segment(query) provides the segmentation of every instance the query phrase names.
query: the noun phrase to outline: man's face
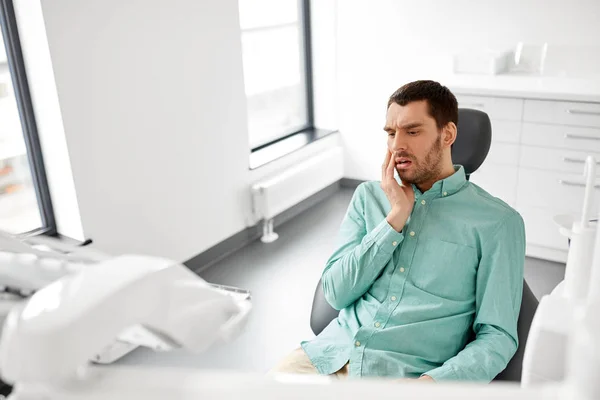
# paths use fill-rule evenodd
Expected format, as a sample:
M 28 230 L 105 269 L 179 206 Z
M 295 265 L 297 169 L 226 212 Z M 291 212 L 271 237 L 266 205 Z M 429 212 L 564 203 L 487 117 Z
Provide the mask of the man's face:
M 401 106 L 393 102 L 387 110 L 386 124 L 384 128 L 388 135 L 387 144 L 395 159 L 397 172 L 403 182 L 417 185 L 435 180 L 440 174 L 443 166 L 442 161 L 443 153 L 442 136 L 436 125 L 436 121 L 428 114 L 428 106 L 426 101 L 417 101 Z

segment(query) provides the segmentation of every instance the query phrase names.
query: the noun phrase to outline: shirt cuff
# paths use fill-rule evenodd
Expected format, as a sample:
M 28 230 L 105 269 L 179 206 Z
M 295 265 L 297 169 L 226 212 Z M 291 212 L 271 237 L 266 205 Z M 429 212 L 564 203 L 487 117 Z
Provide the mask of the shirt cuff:
M 372 232 L 371 236 L 371 240 L 375 243 L 379 251 L 381 251 L 387 254 L 392 254 L 399 244 L 403 241 L 404 235 L 402 232 L 398 232 L 390 225 L 385 218 Z
M 433 380 L 437 382 L 444 381 L 455 381 L 459 380 L 453 368 L 449 365 L 444 365 L 425 373 L 420 376 L 425 375 L 430 376 Z

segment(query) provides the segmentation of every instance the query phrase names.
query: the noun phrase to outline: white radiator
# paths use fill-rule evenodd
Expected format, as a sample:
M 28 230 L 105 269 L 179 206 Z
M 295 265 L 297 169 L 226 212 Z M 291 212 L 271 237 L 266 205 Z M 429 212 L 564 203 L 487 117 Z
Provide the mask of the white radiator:
M 336 147 L 318 154 L 283 171 L 276 175 L 256 183 L 252 187 L 253 210 L 256 220 L 264 220 L 262 242 L 271 242 L 277 239 L 278 235 L 273 232 L 273 218 L 279 214 L 339 180 L 343 178 L 343 153 L 341 147 Z

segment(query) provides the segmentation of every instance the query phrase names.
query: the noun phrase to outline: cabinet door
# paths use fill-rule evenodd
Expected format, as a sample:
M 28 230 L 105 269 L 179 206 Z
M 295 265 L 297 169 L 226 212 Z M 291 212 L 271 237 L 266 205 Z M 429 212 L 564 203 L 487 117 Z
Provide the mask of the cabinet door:
M 492 142 L 490 148 L 489 152 L 484 163 L 485 167 L 490 164 L 499 165 L 518 166 L 519 160 L 520 146 L 516 144 L 497 142 Z
M 457 95 L 458 104 L 460 108 L 466 108 L 477 109 L 486 112 L 491 119 L 514 121 L 521 121 L 523 113 L 523 100 L 519 99 L 482 96 L 462 95 Z
M 526 233 L 526 242 L 532 244 L 539 246 L 561 250 L 568 250 L 568 239 L 559 232 L 559 226 L 554 221 L 554 217 L 560 213 L 536 207 L 518 207 L 517 209 L 524 221 Z
M 551 101 L 538 100 L 525 100 L 523 119 L 528 122 L 538 122 L 554 124 L 593 127 L 600 127 L 600 103 L 590 103 Z
M 600 152 L 600 129 L 596 128 L 585 128 L 581 127 L 557 125 L 534 123 L 524 123 L 522 128 L 521 143 L 534 146 L 579 150 L 595 152 Z
M 482 188 L 492 195 L 501 199 L 509 205 L 514 207 L 516 202 L 516 194 L 518 171 L 518 166 L 488 164 L 484 163 L 481 168 L 471 175 L 470 181 Z
M 518 207 L 536 207 L 551 210 L 557 213 L 580 213 L 583 205 L 583 200 L 585 188 L 582 174 L 573 174 L 539 170 L 524 168 L 520 168 L 518 176 L 517 203 Z M 600 199 L 600 179 L 597 179 L 596 189 L 593 192 L 594 200 L 591 207 L 592 213 L 597 213 L 598 209 L 598 199 Z
M 513 143 L 519 143 L 521 136 L 521 122 L 517 121 L 507 121 L 501 120 L 493 119 L 491 120 L 492 130 L 492 142 Z
M 590 155 L 595 158 L 597 166 L 596 175 L 600 177 L 600 153 L 578 151 L 548 148 L 532 146 L 522 145 L 520 149 L 519 165 L 525 168 L 538 169 L 544 171 L 551 171 L 583 174 L 584 170 L 584 164 L 587 156 Z

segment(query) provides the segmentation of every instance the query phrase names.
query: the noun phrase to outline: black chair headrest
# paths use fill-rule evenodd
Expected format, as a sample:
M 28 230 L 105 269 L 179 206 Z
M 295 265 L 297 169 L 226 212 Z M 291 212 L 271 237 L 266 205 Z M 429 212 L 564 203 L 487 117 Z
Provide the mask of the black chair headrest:
M 459 108 L 458 115 L 457 137 L 451 151 L 453 163 L 463 165 L 466 175 L 468 176 L 479 168 L 487 156 L 491 143 L 491 134 L 492 136 L 491 123 L 489 117 L 485 112 L 473 109 Z

